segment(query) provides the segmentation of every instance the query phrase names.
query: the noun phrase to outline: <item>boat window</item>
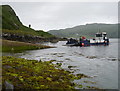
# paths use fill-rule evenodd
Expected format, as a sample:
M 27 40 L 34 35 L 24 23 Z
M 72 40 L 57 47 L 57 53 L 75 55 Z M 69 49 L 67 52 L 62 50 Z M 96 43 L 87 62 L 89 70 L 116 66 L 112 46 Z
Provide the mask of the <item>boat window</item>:
M 96 34 L 96 37 L 102 37 L 102 34 Z

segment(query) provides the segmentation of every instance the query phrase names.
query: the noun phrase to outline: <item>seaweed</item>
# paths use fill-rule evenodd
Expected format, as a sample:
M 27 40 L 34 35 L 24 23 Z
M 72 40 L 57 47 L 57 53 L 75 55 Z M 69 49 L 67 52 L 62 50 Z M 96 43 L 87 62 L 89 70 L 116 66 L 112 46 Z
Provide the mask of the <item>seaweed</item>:
M 56 69 L 54 65 L 53 63 L 52 65 L 52 61 L 54 61 L 54 60 L 42 62 L 42 61 L 33 60 L 29 60 L 21 58 L 17 58 L 9 56 L 3 56 L 2 59 L 2 75 L 2 79 L 3 89 L 5 89 L 5 83 L 6 81 L 10 83 L 14 86 L 14 89 L 18 89 L 22 88 L 29 89 L 62 89 L 74 89 L 75 85 L 72 81 L 72 80 L 76 79 L 76 76 L 67 71 L 66 71 L 62 69 Z

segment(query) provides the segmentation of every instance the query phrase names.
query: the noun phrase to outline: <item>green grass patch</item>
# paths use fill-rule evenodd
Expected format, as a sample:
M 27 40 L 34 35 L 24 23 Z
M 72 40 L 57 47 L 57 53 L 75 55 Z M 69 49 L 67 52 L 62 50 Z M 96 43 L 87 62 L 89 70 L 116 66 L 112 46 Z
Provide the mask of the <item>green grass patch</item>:
M 15 53 L 22 52 L 28 50 L 42 49 L 47 48 L 51 48 L 53 47 L 43 45 L 35 44 L 28 43 L 15 41 L 6 40 L 2 40 L 2 52 L 11 52 Z
M 9 56 L 3 56 L 2 59 L 2 70 L 3 68 L 2 79 L 3 89 L 5 89 L 5 80 L 13 85 L 14 85 L 14 89 L 22 89 L 20 88 L 27 89 L 57 89 L 61 91 L 61 90 L 66 89 L 70 91 L 70 90 L 74 89 L 75 84 L 71 82 L 72 80 L 76 79 L 76 76 L 75 76 L 68 71 L 66 71 L 62 69 L 56 69 L 54 64 L 52 64 L 52 59 L 51 61 L 43 62 L 35 60 L 28 60 L 21 58 L 17 58 Z

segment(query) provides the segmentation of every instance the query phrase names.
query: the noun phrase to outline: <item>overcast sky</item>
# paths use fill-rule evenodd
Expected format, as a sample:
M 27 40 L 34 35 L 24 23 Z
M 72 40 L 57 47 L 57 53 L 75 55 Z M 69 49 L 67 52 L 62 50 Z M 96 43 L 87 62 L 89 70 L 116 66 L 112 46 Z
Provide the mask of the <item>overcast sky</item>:
M 116 2 L 84 2 L 86 3 L 80 2 L 25 2 L 11 2 L 7 3 L 8 2 L 2 4 L 8 4 L 14 9 L 16 13 L 19 17 L 22 23 L 27 26 L 30 24 L 31 24 L 31 27 L 37 30 L 42 30 L 46 31 L 55 29 L 68 28 L 75 26 L 81 25 L 89 23 L 117 23 L 118 21 L 118 3 Z

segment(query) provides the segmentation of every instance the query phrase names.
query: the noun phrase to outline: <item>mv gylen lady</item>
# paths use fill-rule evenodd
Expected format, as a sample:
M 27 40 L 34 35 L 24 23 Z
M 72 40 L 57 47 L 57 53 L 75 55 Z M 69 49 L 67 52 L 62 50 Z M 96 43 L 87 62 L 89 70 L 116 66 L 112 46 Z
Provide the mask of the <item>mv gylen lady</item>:
M 107 33 L 105 32 L 98 32 L 95 34 L 95 38 L 91 39 L 87 39 L 83 36 L 81 36 L 79 40 L 71 38 L 69 39 L 68 40 L 66 44 L 66 45 L 73 46 L 82 46 L 80 47 L 85 46 L 89 46 L 96 45 L 94 46 L 103 45 L 109 45 L 109 38 L 107 37 Z

